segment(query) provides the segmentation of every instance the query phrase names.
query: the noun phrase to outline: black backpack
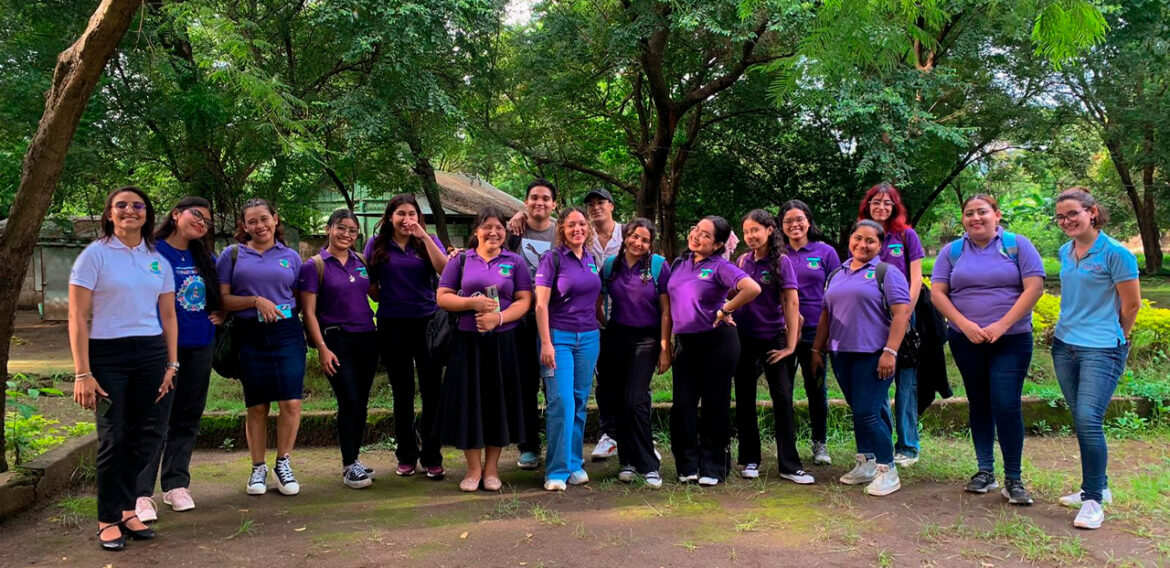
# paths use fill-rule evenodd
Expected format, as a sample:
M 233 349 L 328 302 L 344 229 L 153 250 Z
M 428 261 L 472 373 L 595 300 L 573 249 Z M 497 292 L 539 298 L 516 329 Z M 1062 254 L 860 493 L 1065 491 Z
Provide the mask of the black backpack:
M 229 314 L 216 331 L 212 367 L 221 376 L 232 379 L 240 379 L 242 375 L 242 368 L 237 349 L 234 345 L 233 336 L 233 317 Z M 232 245 L 230 254 L 231 262 L 231 275 L 234 280 L 234 271 L 239 253 L 238 245 Z
M 460 313 L 448 311 L 440 308 L 428 324 L 426 331 L 427 345 L 432 361 L 441 366 L 445 366 L 449 360 L 451 342 L 458 325 Z M 461 284 L 467 251 L 458 254 L 459 269 L 457 281 Z
M 908 325 L 906 334 L 898 350 L 897 361 L 898 369 L 918 368 L 921 343 L 921 337 L 913 325 Z M 890 322 L 893 318 L 889 306 L 886 301 L 884 290 L 884 279 L 889 270 L 890 266 L 887 262 L 879 262 L 874 269 L 883 308 Z M 829 273 L 826 278 L 825 289 L 827 291 L 830 283 L 834 276 L 843 269 L 844 264 Z

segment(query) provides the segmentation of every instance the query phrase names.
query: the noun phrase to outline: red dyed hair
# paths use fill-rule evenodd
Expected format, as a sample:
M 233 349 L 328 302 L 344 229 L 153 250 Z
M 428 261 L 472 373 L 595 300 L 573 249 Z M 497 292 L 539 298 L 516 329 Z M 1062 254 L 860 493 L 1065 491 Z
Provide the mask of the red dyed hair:
M 862 200 L 859 209 L 858 220 L 873 220 L 870 211 L 869 202 L 876 196 L 886 193 L 894 204 L 890 218 L 885 221 L 884 228 L 887 233 L 902 233 L 907 229 L 911 228 L 907 221 L 907 211 L 899 191 L 889 182 L 881 182 L 868 190 Z

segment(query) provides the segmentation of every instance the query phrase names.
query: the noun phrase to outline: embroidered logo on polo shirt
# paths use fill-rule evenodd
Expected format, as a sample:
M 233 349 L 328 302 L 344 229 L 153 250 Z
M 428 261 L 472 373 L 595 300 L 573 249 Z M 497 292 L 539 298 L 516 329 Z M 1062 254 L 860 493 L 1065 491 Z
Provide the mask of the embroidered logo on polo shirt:
M 280 259 L 279 261 L 279 265 L 283 268 L 289 268 L 290 266 L 290 262 L 286 259 Z
M 150 268 L 151 272 L 155 274 L 161 274 L 161 269 L 159 261 L 151 261 Z
M 640 272 L 640 277 L 643 282 L 648 282 L 653 278 L 653 274 L 651 269 L 645 269 Z
M 807 260 L 807 264 L 808 268 L 813 269 L 819 269 L 821 260 L 819 257 L 809 257 Z
M 876 270 L 872 269 L 871 270 L 867 270 L 864 275 L 864 279 L 870 280 L 874 279 L 876 274 Z
M 498 272 L 501 276 L 510 277 L 512 273 L 514 266 L 511 264 L 501 264 Z
M 891 256 L 899 257 L 903 256 L 904 248 L 904 244 L 891 244 L 887 246 L 889 247 Z
M 710 279 L 714 271 L 713 269 L 701 269 L 697 277 L 698 279 L 705 280 Z
M 368 276 L 367 268 L 365 267 L 358 267 L 357 270 L 357 275 L 361 278 L 366 279 L 370 278 Z
M 770 284 L 773 280 L 773 276 L 771 272 L 766 270 L 761 273 L 761 283 L 766 284 Z
M 590 268 L 591 273 L 596 274 L 597 274 L 598 271 L 597 266 L 595 263 L 588 263 L 588 267 Z

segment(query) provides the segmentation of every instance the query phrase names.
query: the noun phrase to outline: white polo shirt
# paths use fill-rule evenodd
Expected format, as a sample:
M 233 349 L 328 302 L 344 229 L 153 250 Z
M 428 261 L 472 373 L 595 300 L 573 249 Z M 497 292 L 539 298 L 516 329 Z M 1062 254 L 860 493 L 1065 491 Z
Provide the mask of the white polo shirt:
M 622 225 L 615 221 L 613 234 L 608 242 L 603 246 L 597 234 L 593 235 L 592 239 L 587 248 L 590 253 L 598 263 L 604 263 L 608 257 L 617 255 L 622 243 Z
M 92 291 L 92 322 L 90 337 L 94 339 L 107 339 L 138 336 L 155 336 L 163 334 L 158 312 L 159 295 L 175 292 L 171 266 L 160 253 L 147 247 L 145 240 L 131 250 L 115 237 L 98 239 L 85 248 L 72 267 L 69 283 Z

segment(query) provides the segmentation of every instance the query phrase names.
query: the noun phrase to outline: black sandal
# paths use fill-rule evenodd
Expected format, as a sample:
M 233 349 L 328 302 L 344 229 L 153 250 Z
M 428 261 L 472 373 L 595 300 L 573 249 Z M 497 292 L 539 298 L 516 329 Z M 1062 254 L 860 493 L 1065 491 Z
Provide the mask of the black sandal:
M 147 528 L 140 530 L 129 529 L 126 525 L 127 521 L 138 518 L 136 514 L 132 516 L 124 519 L 118 523 L 124 534 L 132 540 L 149 540 L 156 537 L 156 532 L 148 526 Z
M 105 531 L 111 528 L 116 527 L 120 528 L 121 523 L 114 523 L 99 529 L 96 534 L 97 538 L 102 549 L 109 551 L 122 551 L 125 547 L 125 539 L 123 535 L 121 535 L 116 539 L 107 541 L 102 539 L 101 536 Z

